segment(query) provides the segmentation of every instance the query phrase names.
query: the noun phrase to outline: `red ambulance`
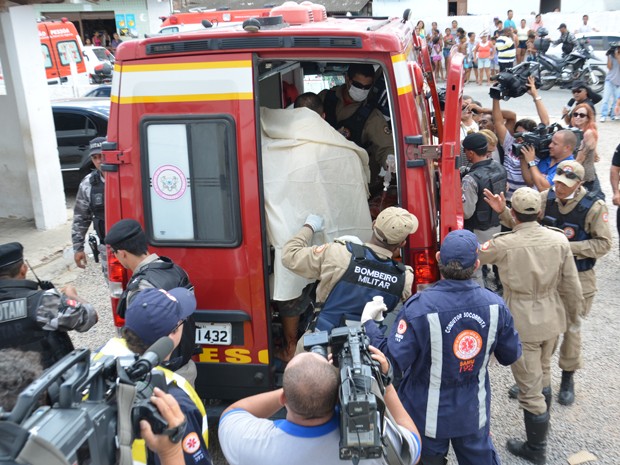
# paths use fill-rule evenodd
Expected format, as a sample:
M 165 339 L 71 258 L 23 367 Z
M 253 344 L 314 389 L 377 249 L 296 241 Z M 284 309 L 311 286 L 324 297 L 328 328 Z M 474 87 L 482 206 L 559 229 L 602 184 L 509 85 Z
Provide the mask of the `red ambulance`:
M 75 63 L 77 75 L 86 76 L 86 68 L 83 55 L 82 45 L 76 29 L 73 23 L 64 18 L 59 21 L 53 21 L 39 22 L 38 27 L 39 35 L 46 73 L 49 84 L 55 84 L 65 82 L 71 77 L 71 62 Z
M 287 2 L 285 7 L 273 8 L 267 21 L 256 19 L 231 28 L 216 28 L 131 41 L 119 49 L 112 86 L 108 141 L 104 148 L 106 179 L 106 225 L 131 217 L 144 225 L 151 251 L 171 258 L 188 272 L 197 295 L 197 340 L 203 351 L 196 359 L 198 366 L 197 390 L 203 398 L 234 399 L 276 388 L 279 374 L 273 355 L 280 328 L 272 300 L 273 254 L 267 239 L 261 140 L 261 108 L 284 109 L 286 90 L 294 87 L 299 93 L 333 85 L 353 62 L 373 64 L 387 91 L 386 115 L 390 118 L 396 161 L 396 173 L 391 188 L 397 203 L 416 215 L 420 224 L 401 253 L 403 261 L 414 268 L 417 288 L 439 280 L 435 255 L 442 238 L 452 229 L 461 229 L 463 222 L 459 171 L 462 56 L 456 53 L 449 69 L 443 122 L 426 44 L 417 37 L 407 14 L 402 18 L 326 18 L 323 6 L 307 3 L 297 5 Z M 114 307 L 129 275 L 109 252 L 111 294 Z M 123 325 L 116 314 L 116 325 Z

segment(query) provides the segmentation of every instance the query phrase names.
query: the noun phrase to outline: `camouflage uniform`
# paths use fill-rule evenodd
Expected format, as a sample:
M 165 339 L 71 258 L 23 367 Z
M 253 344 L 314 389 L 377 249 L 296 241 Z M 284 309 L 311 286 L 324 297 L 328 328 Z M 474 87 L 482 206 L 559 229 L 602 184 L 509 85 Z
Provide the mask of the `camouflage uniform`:
M 73 220 L 71 234 L 74 253 L 83 251 L 85 247 L 86 234 L 91 224 L 95 218 L 95 208 L 92 203 L 91 195 L 94 183 L 100 182 L 103 186 L 104 178 L 98 170 L 94 170 L 83 178 L 79 186 L 75 202 Z M 101 237 L 105 229 L 103 226 L 100 228 L 94 227 L 99 237 L 99 243 L 98 247 L 103 273 L 107 278 L 107 253 L 105 244 L 103 242 L 104 237 Z

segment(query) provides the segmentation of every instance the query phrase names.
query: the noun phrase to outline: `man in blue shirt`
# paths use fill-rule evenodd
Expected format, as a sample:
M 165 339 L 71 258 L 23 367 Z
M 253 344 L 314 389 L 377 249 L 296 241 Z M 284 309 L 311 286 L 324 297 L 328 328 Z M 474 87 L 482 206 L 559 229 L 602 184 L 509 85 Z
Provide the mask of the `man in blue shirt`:
M 423 434 L 421 464 L 443 465 L 447 463 L 446 455 L 451 442 L 460 464 L 489 464 L 500 463 L 490 436 L 490 384 L 487 369 L 491 354 L 503 365 L 513 364 L 521 355 L 521 344 L 510 313 L 502 298 L 478 285 L 472 278 L 474 272 L 480 265 L 478 258 L 479 245 L 475 235 L 468 230 L 455 230 L 446 236 L 437 257 L 442 280 L 411 297 L 403 306 L 387 340 L 373 319 L 382 318 L 373 301 L 366 305 L 361 321 L 373 345 L 383 350 L 394 363 L 395 368 L 404 374 L 398 393 L 403 405 Z
M 553 136 L 549 146 L 549 157 L 538 160 L 533 146 L 524 146 L 521 151 L 521 165 L 523 177 L 528 186 L 536 189 L 541 192 L 553 186 L 553 179 L 556 173 L 557 166 L 564 160 L 574 160 L 573 153 L 577 144 L 577 137 L 573 131 L 565 129 L 556 132 Z
M 505 28 L 512 28 L 513 32 L 516 32 L 516 24 L 513 20 L 513 10 L 508 10 L 507 13 L 507 19 L 504 21 L 503 26 Z

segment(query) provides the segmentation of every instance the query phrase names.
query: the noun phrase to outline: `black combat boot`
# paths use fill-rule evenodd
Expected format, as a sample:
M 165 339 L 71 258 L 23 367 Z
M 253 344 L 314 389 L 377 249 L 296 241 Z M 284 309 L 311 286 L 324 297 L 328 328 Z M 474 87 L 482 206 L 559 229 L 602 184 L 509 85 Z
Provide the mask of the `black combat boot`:
M 574 372 L 572 371 L 562 371 L 562 377 L 560 389 L 558 396 L 558 400 L 559 404 L 567 406 L 573 404 L 575 399 L 574 390 L 574 382 L 573 378 Z
M 519 389 L 517 384 L 514 384 L 509 390 L 508 392 L 509 398 L 513 399 L 517 399 L 518 397 Z
M 524 418 L 527 440 L 526 442 L 515 439 L 509 439 L 507 442 L 507 448 L 509 452 L 526 460 L 537 465 L 544 465 L 546 462 L 546 439 L 549 426 L 550 415 L 548 411 L 540 415 L 535 415 L 524 409 Z
M 547 406 L 547 411 L 549 411 L 552 403 L 552 393 L 551 386 L 546 386 L 548 387 L 543 388 L 542 393 L 545 399 L 545 402 Z

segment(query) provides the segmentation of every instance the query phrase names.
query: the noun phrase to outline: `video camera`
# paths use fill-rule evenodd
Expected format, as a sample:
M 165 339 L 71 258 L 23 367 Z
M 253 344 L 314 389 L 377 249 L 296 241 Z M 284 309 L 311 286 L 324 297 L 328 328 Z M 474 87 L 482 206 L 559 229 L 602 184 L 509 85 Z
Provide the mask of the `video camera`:
M 541 160 L 548 158 L 550 154 L 549 146 L 553 136 L 556 132 L 563 129 L 567 129 L 571 131 L 576 135 L 577 139 L 576 149 L 579 148 L 583 135 L 582 131 L 576 128 L 564 128 L 556 122 L 548 126 L 540 124 L 531 132 L 518 132 L 514 134 L 514 139 L 522 139 L 522 141 L 513 143 L 512 148 L 514 156 L 522 157 L 522 147 L 529 146 L 533 147 L 537 158 Z
M 514 67 L 491 77 L 491 80 L 496 82 L 489 90 L 490 97 L 495 100 L 507 100 L 524 95 L 529 90 L 528 81 L 528 77 L 538 73 L 538 68 L 539 64 L 536 62 L 523 62 Z M 536 88 L 540 87 L 540 78 L 536 75 L 536 80 L 535 84 Z
M 606 51 L 606 56 L 613 56 L 618 48 L 620 48 L 620 42 L 611 42 L 609 45 L 610 48 Z
M 311 333 L 304 335 L 304 349 L 327 357 L 327 348 L 331 347 L 334 363 L 340 372 L 340 455 L 340 460 L 353 460 L 379 458 L 384 455 L 382 443 L 382 406 L 376 395 L 372 392 L 372 386 L 375 381 L 382 396 L 384 392 L 383 376 L 377 362 L 373 360 L 368 349 L 369 341 L 363 329 L 358 327 L 337 327 L 332 330 L 330 334 L 326 331 Z
M 74 350 L 46 371 L 20 394 L 13 410 L 0 413 L 0 463 L 41 463 L 42 457 L 47 457 L 45 463 L 68 463 L 80 465 L 112 465 L 118 462 L 117 456 L 119 433 L 131 428 L 132 440 L 140 437 L 140 420 L 147 419 L 156 435 L 166 431 L 168 424 L 149 400 L 155 386 L 167 392 L 165 376 L 162 372 L 152 371 L 174 348 L 171 338 L 165 337 L 155 342 L 140 359 L 106 356 L 91 362 L 89 349 Z M 53 386 L 59 387 L 57 401 L 51 406 L 39 406 L 39 399 Z M 130 408 L 118 408 L 121 402 L 126 403 Z M 129 398 L 125 394 L 125 386 L 130 388 Z

